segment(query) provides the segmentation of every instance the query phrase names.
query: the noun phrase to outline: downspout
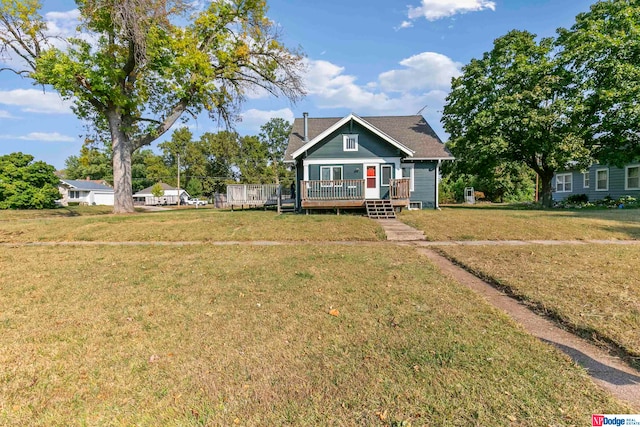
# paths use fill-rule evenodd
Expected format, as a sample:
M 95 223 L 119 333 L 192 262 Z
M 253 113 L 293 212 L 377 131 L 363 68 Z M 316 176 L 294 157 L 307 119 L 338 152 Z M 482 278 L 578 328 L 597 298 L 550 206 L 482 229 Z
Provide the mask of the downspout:
M 442 160 L 440 158 L 437 163 L 435 177 L 435 209 L 440 210 L 441 210 L 439 206 L 439 173 L 440 165 Z

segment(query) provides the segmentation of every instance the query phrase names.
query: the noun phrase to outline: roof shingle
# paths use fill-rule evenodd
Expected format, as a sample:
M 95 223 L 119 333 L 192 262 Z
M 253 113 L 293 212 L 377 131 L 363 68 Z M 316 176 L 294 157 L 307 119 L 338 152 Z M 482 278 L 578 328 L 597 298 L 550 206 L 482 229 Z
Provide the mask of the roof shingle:
M 431 127 L 421 115 L 414 115 L 410 116 L 384 116 L 358 117 L 415 152 L 412 158 L 419 159 L 454 159 L 451 154 Z M 293 161 L 292 154 L 304 146 L 304 118 L 295 118 L 285 154 L 285 161 Z M 329 118 L 314 118 L 308 117 L 308 140 L 311 141 L 343 118 L 339 117 Z

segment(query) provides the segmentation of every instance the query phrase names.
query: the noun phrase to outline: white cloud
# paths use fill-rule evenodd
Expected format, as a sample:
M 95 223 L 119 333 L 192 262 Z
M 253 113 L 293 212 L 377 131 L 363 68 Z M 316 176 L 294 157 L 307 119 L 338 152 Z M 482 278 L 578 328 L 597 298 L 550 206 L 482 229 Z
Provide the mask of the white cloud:
M 29 112 L 51 114 L 71 114 L 71 102 L 62 100 L 60 96 L 54 92 L 44 92 L 40 90 L 32 89 L 16 89 L 7 91 L 0 91 L 0 104 L 15 106 L 19 107 L 22 111 Z
M 403 21 L 399 26 L 394 28 L 397 31 L 401 29 L 405 29 L 408 28 L 413 27 L 413 23 L 410 21 Z
M 17 136 L 9 135 L 0 135 L 0 139 L 7 139 L 29 141 L 56 142 L 71 142 L 76 141 L 76 138 L 61 134 L 57 132 L 48 133 L 44 132 L 33 132 L 26 135 Z
M 19 117 L 14 116 L 8 111 L 4 110 L 0 110 L 0 119 L 16 119 Z
M 249 109 L 241 114 L 241 122 L 239 125 L 246 134 L 257 134 L 261 126 L 268 122 L 271 118 L 281 118 L 291 123 L 292 123 L 295 117 L 293 112 L 288 108 L 277 110 L 267 110 Z
M 401 92 L 413 90 L 436 89 L 446 89 L 450 88 L 451 78 L 459 76 L 462 64 L 455 62 L 447 56 L 433 52 L 423 52 L 401 61 L 400 64 L 406 68 L 399 70 L 392 70 L 382 73 L 379 77 L 381 88 L 388 91 L 392 91 Z
M 401 70 L 391 70 L 380 74 L 377 82 L 358 84 L 356 77 L 344 73 L 344 68 L 326 61 L 318 60 L 307 60 L 308 70 L 305 81 L 309 96 L 318 108 L 340 108 L 360 114 L 383 114 L 387 115 L 404 114 L 416 114 L 423 106 L 428 105 L 427 111 L 431 114 L 442 109 L 449 89 L 451 77 L 459 75 L 460 64 L 443 55 L 431 52 L 425 52 L 406 59 L 399 63 L 406 68 Z
M 415 7 L 409 6 L 408 17 L 411 21 L 423 17 L 430 21 L 434 21 L 440 19 L 464 13 L 486 10 L 486 9 L 495 10 L 496 2 L 489 0 L 421 0 L 420 6 Z

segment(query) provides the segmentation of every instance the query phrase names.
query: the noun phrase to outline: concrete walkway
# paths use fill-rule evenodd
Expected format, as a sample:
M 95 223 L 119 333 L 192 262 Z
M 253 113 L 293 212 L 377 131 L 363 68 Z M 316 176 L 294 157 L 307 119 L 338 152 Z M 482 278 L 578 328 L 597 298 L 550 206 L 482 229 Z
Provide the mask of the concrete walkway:
M 531 334 L 543 341 L 554 346 L 566 354 L 578 364 L 583 367 L 595 382 L 609 391 L 620 400 L 628 402 L 635 410 L 640 410 L 640 373 L 631 368 L 618 358 L 610 355 L 605 351 L 586 341 L 560 328 L 550 321 L 534 313 L 516 300 L 508 296 L 430 249 L 421 248 L 417 251 L 425 256 L 439 268 L 443 273 L 480 294 L 488 303 L 505 312 Z
M 379 223 L 385 232 L 388 241 L 424 241 L 425 237 L 423 232 L 407 225 L 396 219 L 377 219 L 376 221 Z
M 543 341 L 556 347 L 585 369 L 594 382 L 610 392 L 619 399 L 628 403 L 636 410 L 640 412 L 640 372 L 633 369 L 617 357 L 612 356 L 602 349 L 562 329 L 550 320 L 536 314 L 516 300 L 506 295 L 489 284 L 463 269 L 428 247 L 448 245 L 511 245 L 515 246 L 530 244 L 555 245 L 570 244 L 640 244 L 640 241 L 604 241 L 600 240 L 586 241 L 473 241 L 451 242 L 425 242 L 423 233 L 417 230 L 412 234 L 409 226 L 401 227 L 394 223 L 399 220 L 379 220 L 387 235 L 387 240 L 402 241 L 406 244 L 418 246 L 418 252 L 425 256 L 445 274 L 479 294 L 491 305 L 505 312 L 528 332 Z M 396 230 L 403 230 L 399 237 Z M 417 237 L 410 241 L 411 236 Z

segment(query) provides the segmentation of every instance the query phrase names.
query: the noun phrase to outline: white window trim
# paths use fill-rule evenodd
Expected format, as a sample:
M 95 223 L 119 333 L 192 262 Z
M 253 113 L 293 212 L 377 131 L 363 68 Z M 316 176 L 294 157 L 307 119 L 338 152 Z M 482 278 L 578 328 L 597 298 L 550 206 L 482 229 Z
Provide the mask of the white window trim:
M 358 134 L 343 134 L 343 151 L 347 152 L 348 151 L 353 151 L 357 152 L 359 147 Z M 347 145 L 348 140 L 352 138 L 355 139 L 355 147 L 353 148 L 348 148 Z
M 380 175 L 381 183 L 381 187 L 390 187 L 390 180 L 394 178 L 392 178 L 393 174 L 393 166 L 391 165 L 381 165 Z M 383 172 L 384 168 L 388 168 L 389 170 L 389 182 L 386 183 L 388 184 L 384 184 L 383 181 L 384 174 Z
M 414 182 L 414 166 L 416 166 L 412 163 L 402 163 L 400 169 L 400 176 L 404 176 L 402 174 L 402 169 L 403 167 L 407 167 L 409 169 L 410 173 L 409 180 L 410 178 L 410 192 L 414 192 L 415 191 Z
M 637 187 L 630 187 L 628 186 L 629 178 L 629 169 L 636 168 L 638 168 L 640 174 L 640 164 L 634 164 L 632 165 L 627 165 L 625 168 L 625 190 L 640 190 L 640 178 L 639 181 L 639 186 Z
M 322 172 L 323 168 L 329 168 L 330 172 L 330 177 L 329 181 L 334 181 L 334 169 L 339 168 L 341 172 L 340 174 L 341 176 L 341 180 L 343 180 L 343 166 L 333 165 L 322 165 L 324 166 L 320 166 L 320 181 L 326 181 L 322 179 Z M 328 188 L 332 186 L 331 184 L 327 185 L 321 184 L 321 187 Z
M 572 173 L 564 173 L 562 174 L 557 174 L 556 177 L 556 182 L 555 189 L 557 193 L 569 193 L 573 191 Z M 563 190 L 558 190 L 558 181 L 560 177 L 563 177 L 562 186 Z M 571 190 L 566 190 L 567 184 L 567 182 L 569 182 L 571 187 Z M 569 181 L 566 180 L 566 177 L 569 177 Z
M 583 188 L 590 188 L 590 173 L 588 170 L 587 172 L 583 172 Z
M 595 191 L 609 191 L 609 183 L 610 177 L 608 168 L 599 168 L 601 169 L 596 169 L 595 178 Z M 606 183 L 606 188 L 598 188 L 599 183 L 598 174 L 598 173 L 602 171 L 605 171 L 607 176 Z

